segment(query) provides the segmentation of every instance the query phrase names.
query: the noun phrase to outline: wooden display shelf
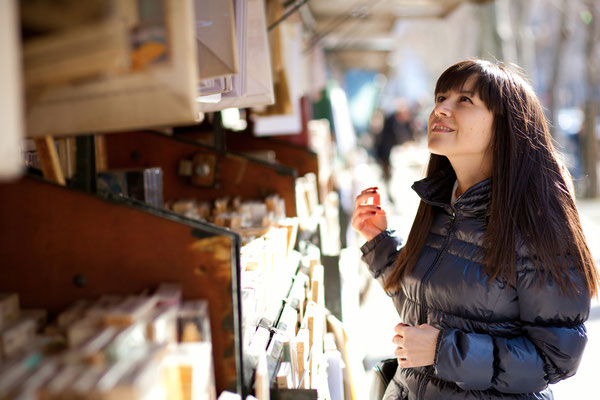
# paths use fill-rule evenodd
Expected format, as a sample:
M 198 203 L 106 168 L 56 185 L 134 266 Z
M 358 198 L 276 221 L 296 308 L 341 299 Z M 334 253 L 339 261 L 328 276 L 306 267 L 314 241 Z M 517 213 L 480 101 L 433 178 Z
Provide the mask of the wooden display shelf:
M 53 315 L 78 299 L 95 299 L 104 294 L 122 295 L 136 293 L 164 282 L 176 282 L 181 283 L 185 299 L 207 299 L 209 303 L 217 391 L 229 390 L 242 393 L 243 371 L 242 367 L 240 281 L 239 283 L 241 237 L 228 230 L 206 223 L 197 222 L 167 211 L 146 206 L 126 199 L 116 200 L 105 199 L 49 183 L 33 177 L 28 177 L 14 183 L 0 185 L 0 259 L 0 291 L 18 291 L 23 308 L 44 307 Z
M 303 146 L 271 138 L 256 137 L 249 134 L 224 130 L 226 150 L 237 152 L 246 152 L 270 150 L 275 152 L 277 162 L 288 167 L 295 169 L 300 177 L 309 173 L 313 173 L 318 176 L 318 159 L 316 153 Z M 212 144 L 214 135 L 212 131 L 201 130 L 197 127 L 192 126 L 190 127 L 176 128 L 175 133 L 178 136 L 198 141 L 201 143 Z
M 201 200 L 212 200 L 225 196 L 240 196 L 245 200 L 263 198 L 271 194 L 277 194 L 285 200 L 286 215 L 291 217 L 296 216 L 295 191 L 296 171 L 290 168 L 261 161 L 242 155 L 233 153 L 223 153 L 190 139 L 168 136 L 153 132 L 143 131 L 138 132 L 110 134 L 105 136 L 107 165 L 109 169 L 148 167 L 161 167 L 163 171 L 163 192 L 165 200 L 169 201 L 185 198 L 195 198 Z M 177 174 L 180 160 L 191 160 L 195 154 L 203 154 L 216 158 L 216 173 L 214 184 L 205 186 L 194 186 L 189 182 L 190 178 Z

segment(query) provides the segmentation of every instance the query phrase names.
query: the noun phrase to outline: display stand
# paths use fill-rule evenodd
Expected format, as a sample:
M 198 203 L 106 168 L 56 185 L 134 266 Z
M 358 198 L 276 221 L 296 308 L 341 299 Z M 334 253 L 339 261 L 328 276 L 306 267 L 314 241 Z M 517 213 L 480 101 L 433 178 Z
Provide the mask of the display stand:
M 108 190 L 95 195 L 97 174 L 122 169 L 161 167 L 162 196 L 168 203 L 187 198 L 207 202 L 226 197 L 256 200 L 275 194 L 284 199 L 286 217 L 297 217 L 297 176 L 318 176 L 318 156 L 308 149 L 282 141 L 222 130 L 217 113 L 212 145 L 201 145 L 199 127 L 176 128 L 172 125 L 195 123 L 199 109 L 216 111 L 230 106 L 247 107 L 273 103 L 273 88 L 263 0 L 251 1 L 248 20 L 250 42 L 246 44 L 253 58 L 242 71 L 249 85 L 235 88 L 246 93 L 228 97 L 218 104 L 197 104 L 199 73 L 208 67 L 205 57 L 196 57 L 194 28 L 202 12 L 194 17 L 192 1 L 167 0 L 138 13 L 134 9 L 143 2 L 119 2 L 108 21 L 96 21 L 97 25 L 86 24 L 85 31 L 97 39 L 98 50 L 93 46 L 66 46 L 84 40 L 77 25 L 65 23 L 65 36 L 39 37 L 49 42 L 26 41 L 27 135 L 35 141 L 45 180 L 31 175 L 13 183 L 0 184 L 0 259 L 0 292 L 18 292 L 22 307 L 47 309 L 51 319 L 77 300 L 93 300 L 104 295 L 135 295 L 169 282 L 181 284 L 183 299 L 204 299 L 208 301 L 216 390 L 237 392 L 244 397 L 256 388 L 257 397 L 270 391 L 273 399 L 317 399 L 316 355 L 323 353 L 323 325 L 318 319 L 324 315 L 323 272 L 311 281 L 310 292 L 291 299 L 293 277 L 279 266 L 300 261 L 289 256 L 294 250 L 299 225 L 314 226 L 321 213 L 316 189 L 301 195 L 309 201 L 307 223 L 271 221 L 263 240 L 284 245 L 284 258 L 275 251 L 254 250 L 253 268 L 263 267 L 270 278 L 264 287 L 269 307 L 257 328 L 267 329 L 267 347 L 286 325 L 294 328 L 298 320 L 287 321 L 292 300 L 303 330 L 311 333 L 306 362 L 306 388 L 276 390 L 274 365 L 279 366 L 275 346 L 260 349 L 269 353 L 267 391 L 256 387 L 255 376 L 259 376 L 243 344 L 242 284 L 244 246 L 261 240 L 261 236 L 243 243 L 241 235 L 230 229 L 188 218 L 157 206 L 153 207 Z M 59 41 L 69 49 L 68 57 L 41 45 Z M 148 38 L 151 31 L 154 43 L 143 41 L 139 47 L 128 48 L 132 39 Z M 57 63 L 39 62 L 35 55 L 47 52 Z M 275 153 L 275 163 L 256 156 L 260 153 Z M 116 64 L 101 51 L 108 44 Z M 58 13 L 61 25 L 67 10 L 49 8 Z M 78 135 L 67 147 L 64 135 Z M 64 153 L 73 153 L 76 162 L 65 160 Z M 301 304 L 310 303 L 303 320 Z M 41 5 L 28 10 L 45 14 Z M 311 271 L 322 262 L 316 259 L 311 261 Z M 115 131 L 136 129 L 142 131 L 121 133 Z M 95 28 L 107 25 L 106 33 Z M 143 130 L 158 127 L 162 132 Z M 157 54 L 143 53 L 153 49 Z
M 0 185 L 0 221 L 0 256 L 3 260 L 0 269 L 0 291 L 13 291 L 19 294 L 22 306 L 29 308 L 45 308 L 53 315 L 79 299 L 94 299 L 104 294 L 124 295 L 136 293 L 164 282 L 181 282 L 184 298 L 194 299 L 199 298 L 209 300 L 216 385 L 218 391 L 229 390 L 242 393 L 241 311 L 239 281 L 241 237 L 233 232 L 213 225 L 192 220 L 165 210 L 154 208 L 123 198 L 116 200 L 102 198 L 49 183 L 36 178 L 28 177 L 15 183 Z

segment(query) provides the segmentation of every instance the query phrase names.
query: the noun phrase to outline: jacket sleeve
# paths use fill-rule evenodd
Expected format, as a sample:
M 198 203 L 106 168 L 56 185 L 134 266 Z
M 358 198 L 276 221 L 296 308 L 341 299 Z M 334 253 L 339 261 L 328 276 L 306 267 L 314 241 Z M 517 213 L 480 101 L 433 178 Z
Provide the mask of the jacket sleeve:
M 575 294 L 565 294 L 553 282 L 548 282 L 543 286 L 539 284 L 532 265 L 517 271 L 516 290 L 523 335 L 511 338 L 507 338 L 475 333 L 468 333 L 455 329 L 445 329 L 440 332 L 437 345 L 434 366 L 439 377 L 456 382 L 458 386 L 465 390 L 482 390 L 492 388 L 505 393 L 528 393 L 541 391 L 550 383 L 554 383 L 574 375 L 580 362 L 587 340 L 586 330 L 584 324 L 589 315 L 590 297 L 584 281 L 576 273 L 572 274 L 578 290 Z
M 379 281 L 382 285 L 393 269 L 397 256 L 403 245 L 402 240 L 394 235 L 394 231 L 389 230 L 385 230 L 362 246 L 361 250 L 363 254 L 362 259 L 367 265 L 373 277 Z

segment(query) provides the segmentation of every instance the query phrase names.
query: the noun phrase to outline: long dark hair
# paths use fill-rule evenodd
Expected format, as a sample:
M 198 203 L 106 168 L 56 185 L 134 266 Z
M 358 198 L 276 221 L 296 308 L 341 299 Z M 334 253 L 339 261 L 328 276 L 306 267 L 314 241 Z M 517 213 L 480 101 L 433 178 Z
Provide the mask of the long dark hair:
M 598 273 L 583 233 L 569 182 L 570 176 L 558 158 L 541 105 L 530 84 L 525 80 L 521 71 L 516 65 L 507 63 L 493 63 L 481 60 L 466 60 L 449 67 L 437 80 L 435 94 L 461 89 L 470 76 L 477 77 L 474 89 L 494 116 L 491 150 L 492 155 L 491 202 L 484 244 L 486 249 L 485 268 L 491 282 L 496 277 L 514 286 L 516 279 L 515 268 L 517 235 L 519 234 L 528 247 L 540 279 L 540 284 L 550 277 L 566 294 L 578 290 L 568 270 L 573 265 L 583 276 L 590 295 L 596 295 L 599 281 Z M 384 283 L 387 291 L 397 290 L 404 274 L 412 270 L 427 239 L 434 217 L 434 207 L 421 201 L 407 241 L 399 255 L 393 271 Z M 452 168 L 446 156 L 431 154 L 426 175 L 430 176 L 440 169 Z

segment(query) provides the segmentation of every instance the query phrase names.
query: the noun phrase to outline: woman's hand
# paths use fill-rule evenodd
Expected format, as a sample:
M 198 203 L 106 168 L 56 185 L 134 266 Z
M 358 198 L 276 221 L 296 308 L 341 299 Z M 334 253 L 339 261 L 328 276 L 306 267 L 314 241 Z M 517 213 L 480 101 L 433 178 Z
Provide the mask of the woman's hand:
M 400 323 L 395 328 L 396 335 L 393 337 L 392 341 L 397 347 L 394 353 L 398 360 L 400 368 L 409 368 L 427 366 L 433 364 L 435 357 L 435 349 L 439 330 L 427 324 L 414 327 Z
M 380 195 L 377 187 L 373 187 L 363 190 L 356 198 L 355 203 L 355 207 L 352 218 L 352 227 L 356 230 L 368 241 L 372 239 L 387 228 L 387 219 L 385 211 L 381 207 Z

